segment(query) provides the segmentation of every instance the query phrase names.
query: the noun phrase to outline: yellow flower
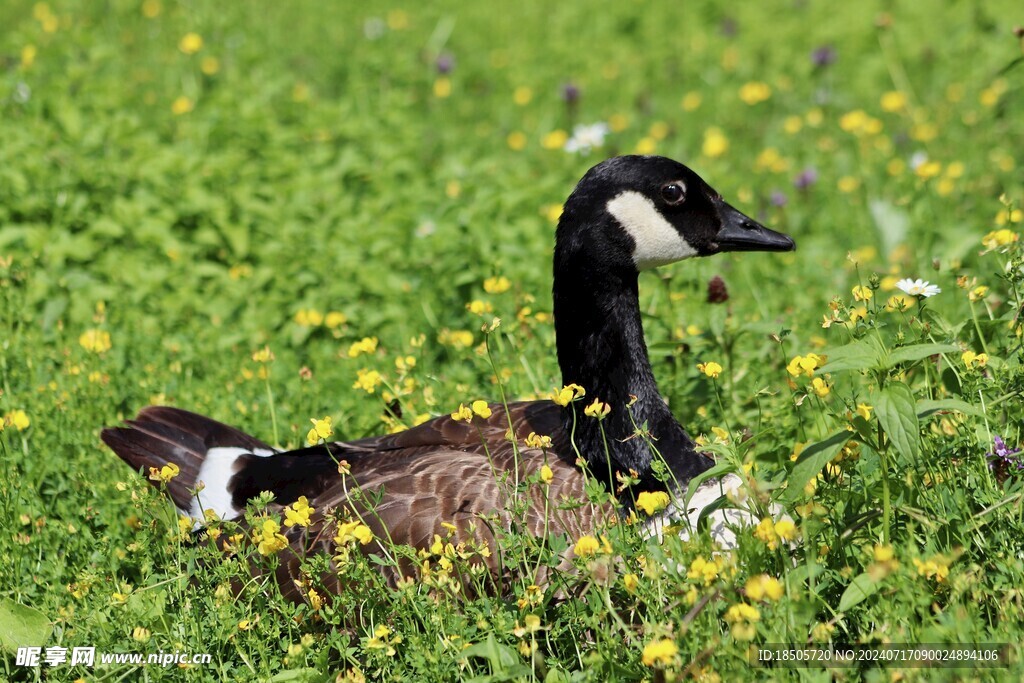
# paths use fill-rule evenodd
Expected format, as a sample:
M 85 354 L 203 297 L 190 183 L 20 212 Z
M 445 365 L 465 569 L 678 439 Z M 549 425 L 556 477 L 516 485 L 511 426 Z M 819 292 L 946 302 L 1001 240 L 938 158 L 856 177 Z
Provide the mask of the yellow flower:
M 539 435 L 534 432 L 530 432 L 530 434 L 526 437 L 525 442 L 529 448 L 542 449 L 551 448 L 552 444 L 551 436 Z
M 711 585 L 717 578 L 723 565 L 723 561 L 719 558 L 714 558 L 711 562 L 699 556 L 691 562 L 687 572 L 687 579 L 701 582 L 706 586 Z
M 848 194 L 857 190 L 860 186 L 860 182 L 857 178 L 850 176 L 842 176 L 837 183 L 837 188 L 842 192 Z
M 583 557 L 592 556 L 602 552 L 607 554 L 613 551 L 607 539 L 603 535 L 600 540 L 590 535 L 583 535 L 576 543 L 574 547 L 574 552 L 576 556 Z
M 917 166 L 914 173 L 922 180 L 927 180 L 936 177 L 941 173 L 942 167 L 940 162 L 933 160 L 928 160 Z
M 907 309 L 911 305 L 912 301 L 909 297 L 902 295 L 893 295 L 888 300 L 885 306 L 885 309 L 890 312 L 895 311 L 902 311 Z
M 111 347 L 111 338 L 108 332 L 96 329 L 92 329 L 84 332 L 79 338 L 79 343 L 81 347 L 88 351 L 99 354 L 106 353 Z
M 765 600 L 770 601 L 777 601 L 783 596 L 784 592 L 783 586 L 779 580 L 766 574 L 762 574 L 749 578 L 745 585 L 745 592 L 747 597 L 752 600 L 757 601 Z
M 560 389 L 555 390 L 551 395 L 551 400 L 561 406 L 568 406 L 569 403 L 585 395 L 585 389 L 574 382 L 564 386 Z
M 178 46 L 180 51 L 188 55 L 194 54 L 201 50 L 203 46 L 203 38 L 196 33 L 190 32 L 182 37 Z
M 856 413 L 860 416 L 867 421 L 870 421 L 873 408 L 871 405 L 865 404 L 858 404 L 856 409 Z
M 220 62 L 216 57 L 210 56 L 205 56 L 200 63 L 200 69 L 202 73 L 208 76 L 212 76 L 218 73 L 220 69 Z
M 754 533 L 755 537 L 765 543 L 769 549 L 773 550 L 777 548 L 780 540 L 792 540 L 796 534 L 796 529 L 795 525 L 791 520 L 785 519 L 775 522 L 770 518 L 765 517 L 755 528 Z
M 722 131 L 717 127 L 710 127 L 705 131 L 702 151 L 704 155 L 710 158 L 716 158 L 721 156 L 727 152 L 729 148 L 729 141 Z
M 533 94 L 532 89 L 526 86 L 519 86 L 514 90 L 513 97 L 514 103 L 520 106 L 525 106 L 532 100 Z
M 294 319 L 298 325 L 306 327 L 316 327 L 323 323 L 324 317 L 322 313 L 314 309 L 301 309 L 296 312 Z
M 169 463 L 160 468 L 154 467 L 150 467 L 149 479 L 153 481 L 164 483 L 168 483 L 180 474 L 180 467 L 174 463 Z
M 702 373 L 711 378 L 718 378 L 723 369 L 719 363 L 712 361 L 697 364 L 698 370 Z
M 1019 235 L 1006 227 L 998 230 L 990 232 L 982 239 L 983 246 L 988 250 L 994 250 L 1011 244 L 1018 241 Z
M 376 388 L 383 380 L 382 374 L 375 370 L 371 370 L 361 369 L 357 371 L 357 379 L 352 388 L 361 389 L 368 393 L 373 394 Z
M 452 83 L 450 78 L 442 76 L 436 79 L 433 86 L 433 91 L 436 98 L 443 99 L 449 97 L 452 92 Z
M 338 525 L 336 534 L 333 540 L 339 546 L 343 546 L 352 541 L 356 541 L 365 546 L 373 540 L 373 534 L 369 527 L 359 521 L 342 522 Z
M 483 400 L 477 400 L 472 403 L 472 412 L 484 419 L 488 418 L 493 414 L 487 402 Z
M 988 294 L 989 290 L 988 286 L 981 285 L 974 288 L 968 293 L 968 297 L 971 302 L 976 302 L 982 300 Z
M 816 369 L 824 365 L 827 358 L 814 353 L 810 353 L 805 356 L 795 356 L 786 367 L 789 374 L 795 377 L 802 374 L 812 378 Z
M 874 547 L 873 552 L 874 561 L 882 563 L 891 561 L 894 557 L 894 551 L 891 545 L 887 545 L 879 544 Z
M 526 135 L 521 131 L 516 130 L 509 133 L 506 139 L 507 144 L 510 149 L 514 151 L 520 151 L 525 149 L 528 141 Z
M 174 115 L 179 116 L 186 114 L 193 111 L 195 104 L 193 100 L 186 96 L 180 96 L 172 102 L 171 110 Z
M 882 110 L 891 113 L 899 112 L 905 108 L 907 103 L 907 97 L 903 92 L 897 91 L 888 91 L 881 96 L 880 103 Z
M 492 294 L 500 294 L 508 291 L 511 287 L 511 282 L 506 276 L 494 276 L 488 278 L 483 281 L 483 287 L 486 292 Z
M 288 543 L 286 537 L 280 534 L 280 524 L 275 520 L 268 518 L 264 518 L 262 522 L 253 533 L 253 540 L 257 545 L 258 552 L 262 555 L 273 555 L 287 547 Z
M 347 322 L 347 316 L 340 312 L 334 311 L 327 313 L 324 320 L 324 325 L 330 329 L 334 329 L 341 326 Z
M 937 583 L 941 583 L 945 582 L 949 574 L 949 559 L 940 555 L 936 555 L 924 561 L 918 558 L 913 558 L 913 563 L 920 576 L 934 579 Z
M 987 354 L 983 353 L 977 354 L 971 350 L 963 351 L 961 358 L 966 368 L 970 369 L 973 367 L 985 367 L 987 364 L 988 358 Z
M 347 354 L 349 358 L 355 358 L 363 354 L 371 354 L 375 352 L 378 346 L 378 339 L 375 337 L 364 337 L 364 338 L 351 344 L 348 349 Z
M 442 329 L 438 335 L 438 340 L 441 344 L 449 346 L 457 350 L 468 348 L 473 345 L 473 334 L 465 330 L 454 330 Z
M 611 410 L 611 406 L 595 398 L 593 402 L 585 408 L 584 413 L 585 415 L 602 420 L 610 414 Z
M 327 416 L 319 420 L 312 418 L 310 420 L 314 427 L 307 432 L 307 444 L 312 445 L 319 443 L 320 439 L 326 439 L 333 435 L 332 417 Z
M 731 624 L 731 633 L 736 640 L 753 640 L 756 631 L 754 624 L 760 620 L 760 611 L 755 607 L 746 603 L 739 603 L 732 606 L 728 609 L 724 618 L 726 622 Z
M 262 348 L 253 353 L 252 358 L 253 361 L 259 363 L 268 363 L 273 361 L 275 357 L 271 350 L 266 345 Z
M 871 299 L 873 295 L 872 290 L 868 287 L 861 285 L 855 285 L 852 291 L 855 301 L 867 301 Z
M 826 381 L 819 377 L 812 378 L 811 387 L 815 394 L 820 397 L 826 397 L 831 391 L 830 385 L 827 384 Z
M 6 413 L 0 423 L 0 431 L 3 431 L 5 425 L 14 427 L 19 431 L 23 431 L 29 427 L 31 422 L 25 411 L 18 409 Z
M 30 68 L 34 62 L 38 51 L 35 45 L 29 44 L 23 47 L 21 51 L 21 66 L 24 70 Z
M 745 84 L 740 88 L 739 95 L 741 100 L 748 105 L 754 105 L 769 99 L 772 93 L 770 86 L 762 82 L 754 81 Z
M 774 530 L 777 536 L 782 540 L 789 541 L 793 540 L 796 536 L 797 529 L 793 521 L 789 519 L 782 519 L 774 524 Z
M 541 481 L 545 484 L 550 484 L 553 479 L 553 473 L 550 467 L 545 463 L 540 469 L 539 475 Z
M 635 593 L 639 585 L 639 577 L 634 573 L 629 573 L 623 576 L 623 584 L 626 590 L 631 594 Z
M 306 527 L 310 524 L 310 517 L 316 510 L 309 506 L 306 496 L 301 496 L 292 504 L 284 509 L 285 517 L 285 527 L 291 527 L 296 525 Z
M 648 643 L 644 648 L 642 654 L 642 661 L 644 665 L 649 667 L 660 666 L 666 666 L 673 663 L 678 653 L 678 648 L 672 639 L 660 639 Z
M 450 414 L 452 420 L 458 422 L 462 421 L 469 422 L 473 419 L 473 410 L 461 403 L 457 410 Z
M 657 512 L 664 509 L 669 505 L 670 499 L 669 495 L 663 491 L 650 492 L 644 491 L 637 496 L 636 503 L 637 508 L 644 511 L 648 516 L 652 516 Z
M 683 110 L 687 112 L 691 112 L 694 111 L 700 107 L 702 103 L 702 96 L 699 92 L 693 91 L 685 93 L 680 105 Z
M 562 149 L 569 138 L 568 133 L 562 129 L 557 129 L 546 134 L 542 139 L 542 147 L 549 150 Z

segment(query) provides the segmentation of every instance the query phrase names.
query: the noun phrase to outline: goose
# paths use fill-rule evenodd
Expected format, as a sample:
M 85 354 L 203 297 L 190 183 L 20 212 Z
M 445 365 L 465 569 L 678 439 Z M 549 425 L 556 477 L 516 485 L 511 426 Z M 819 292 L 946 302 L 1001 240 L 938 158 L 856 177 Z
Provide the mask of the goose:
M 562 401 L 542 400 L 490 404 L 473 415 L 445 415 L 399 433 L 283 451 L 228 425 L 179 408 L 147 406 L 123 426 L 103 429 L 102 440 L 133 469 L 147 473 L 175 464 L 179 474 L 162 484 L 182 514 L 194 518 L 197 529 L 210 514 L 245 525 L 242 515 L 249 500 L 268 490 L 274 497 L 269 509 L 279 515 L 297 501 L 314 510 L 306 524 L 281 529 L 288 545 L 279 554 L 276 577 L 284 596 L 301 601 L 309 579 L 301 569 L 301 557 L 336 551 L 333 538 L 343 521 L 357 518 L 373 532 L 363 551 L 384 553 L 384 540 L 424 550 L 439 536 L 481 547 L 511 528 L 508 482 L 543 476 L 547 483 L 526 489 L 526 512 L 516 527 L 535 536 L 563 533 L 574 540 L 591 533 L 604 521 L 630 514 L 642 492 L 667 492 L 675 501 L 666 513 L 694 521 L 703 506 L 731 491 L 739 493 L 742 481 L 735 473 L 704 482 L 684 510 L 679 501 L 691 480 L 714 465 L 675 418 L 657 388 L 644 339 L 638 297 L 639 272 L 676 261 L 731 251 L 788 251 L 796 248 L 792 238 L 763 226 L 730 205 L 692 169 L 665 157 L 628 155 L 607 159 L 586 172 L 566 201 L 557 229 L 553 265 L 553 309 L 558 363 L 568 395 Z M 586 502 L 588 477 L 596 479 L 612 494 L 606 503 Z M 416 572 L 415 560 L 381 568 L 391 583 Z M 327 591 L 346 590 L 343 576 L 321 576 Z M 718 527 L 727 542 L 737 516 L 724 515 Z M 585 416 L 584 406 L 597 399 L 604 418 Z M 497 553 L 482 560 L 493 575 L 502 571 Z

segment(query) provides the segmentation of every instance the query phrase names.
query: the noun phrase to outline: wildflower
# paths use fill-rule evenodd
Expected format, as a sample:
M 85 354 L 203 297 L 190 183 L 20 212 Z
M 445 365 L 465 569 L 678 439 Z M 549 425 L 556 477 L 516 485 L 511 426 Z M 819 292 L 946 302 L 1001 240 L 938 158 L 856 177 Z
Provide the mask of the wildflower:
M 556 149 L 562 149 L 569 138 L 568 133 L 560 129 L 556 129 L 544 135 L 541 140 L 541 145 L 543 148 L 551 150 Z
M 457 422 L 463 421 L 470 422 L 473 417 L 473 410 L 461 403 L 459 407 L 455 412 L 451 413 L 451 419 Z
M 702 103 L 702 96 L 699 92 L 693 91 L 689 91 L 684 96 L 680 104 L 681 108 L 686 112 L 690 112 L 694 111 L 700 107 Z
M 664 509 L 669 505 L 670 499 L 669 494 L 663 491 L 650 492 L 644 491 L 639 494 L 636 500 L 636 507 L 644 511 L 648 516 L 652 516 L 657 512 Z
M 861 416 L 865 421 L 870 421 L 871 417 L 871 414 L 873 410 L 873 406 L 866 404 L 858 404 L 856 410 L 857 415 Z
M 894 550 L 891 545 L 885 544 L 879 544 L 873 547 L 873 557 L 876 562 L 883 563 L 890 562 L 894 557 Z
M 813 50 L 810 57 L 812 64 L 817 68 L 821 69 L 829 66 L 835 62 L 837 58 L 837 53 L 834 47 L 830 45 L 823 45 Z
M 193 111 L 195 104 L 193 100 L 186 96 L 179 96 L 171 103 L 171 110 L 174 115 L 179 116 L 186 114 Z
M 760 621 L 761 615 L 757 607 L 744 603 L 737 603 L 729 608 L 726 613 L 724 618 L 727 623 L 731 624 L 731 633 L 736 640 L 752 640 L 755 634 L 755 629 L 754 624 Z
M 722 567 L 723 563 L 720 558 L 715 558 L 709 561 L 699 556 L 691 562 L 687 572 L 687 579 L 700 582 L 707 586 L 712 584 L 718 576 Z
M 642 653 L 642 661 L 644 665 L 649 667 L 660 666 L 666 666 L 672 664 L 678 653 L 678 648 L 672 639 L 659 639 L 646 644 Z
M 288 543 L 287 538 L 280 533 L 280 525 L 276 520 L 268 518 L 264 518 L 261 524 L 258 525 L 253 533 L 253 540 L 257 545 L 257 549 L 260 554 L 266 556 L 275 554 L 287 547 Z
M 766 517 L 754 528 L 754 536 L 765 543 L 769 549 L 773 550 L 777 548 L 780 540 L 787 541 L 795 538 L 796 532 L 795 524 L 790 519 L 785 519 L 775 522 L 770 518 Z
M 716 426 L 712 426 L 711 430 L 717 440 L 728 444 L 729 438 L 729 433 L 726 429 Z
M 1024 470 L 1024 460 L 1016 456 L 1022 451 L 1019 448 L 1015 449 L 1008 446 L 1000 436 L 996 435 L 994 439 L 993 451 L 985 455 L 989 462 L 989 466 L 991 470 L 995 471 L 999 469 L 1007 470 L 1012 467 L 1015 471 L 1020 471 Z
M 585 389 L 574 382 L 564 386 L 560 389 L 555 390 L 551 395 L 551 400 L 557 404 L 564 407 L 569 405 L 569 403 L 585 395 Z
M 203 45 L 203 40 L 201 36 L 193 32 L 189 32 L 182 37 L 178 46 L 180 51 L 187 55 L 191 55 L 196 53 L 202 49 Z
M 981 285 L 974 288 L 968 293 L 968 297 L 971 302 L 976 302 L 981 300 L 988 294 L 989 290 L 988 286 Z
M 961 357 L 962 361 L 967 369 L 970 369 L 974 367 L 985 367 L 987 364 L 988 358 L 987 354 L 983 353 L 977 354 L 971 350 L 967 350 L 962 353 Z
M 714 304 L 723 303 L 727 301 L 729 297 L 728 290 L 725 282 L 721 276 L 716 275 L 708 281 L 707 294 L 707 303 Z M 690 328 L 695 328 L 691 324 Z
M 581 90 L 577 85 L 571 82 L 568 82 L 562 85 L 561 92 L 562 99 L 569 105 L 575 105 L 578 101 L 581 95 Z
M 304 327 L 315 327 L 323 323 L 324 318 L 323 314 L 319 311 L 315 309 L 301 309 L 296 312 L 294 319 L 297 324 Z
M 770 98 L 772 91 L 770 87 L 765 83 L 757 81 L 752 81 L 743 85 L 739 91 L 739 96 L 742 101 L 748 105 L 753 106 Z
M 443 329 L 438 335 L 438 341 L 442 344 L 450 346 L 457 350 L 468 348 L 473 345 L 473 334 L 465 330 L 453 330 Z
M 982 239 L 982 245 L 989 251 L 1008 246 L 1018 241 L 1019 235 L 1011 230 L 1006 228 L 1002 228 L 988 233 Z
M 445 76 L 443 76 L 436 79 L 433 85 L 433 91 L 436 98 L 443 99 L 449 97 L 452 91 L 452 84 L 451 79 Z
M 584 413 L 585 415 L 602 420 L 610 414 L 611 410 L 611 406 L 595 398 L 593 402 L 585 408 Z
M 519 106 L 525 106 L 533 99 L 533 93 L 532 89 L 526 86 L 519 86 L 514 90 L 513 97 L 513 101 Z
M 169 463 L 160 468 L 154 467 L 150 467 L 149 479 L 156 482 L 160 482 L 165 484 L 169 482 L 180 474 L 180 469 L 178 465 L 174 463 Z
M 723 369 L 721 365 L 713 361 L 703 363 L 699 363 L 696 368 L 708 377 L 713 379 L 719 377 Z
M 919 558 L 914 558 L 913 563 L 918 572 L 918 575 L 933 579 L 938 583 L 945 582 L 949 574 L 949 559 L 941 555 L 936 555 L 923 561 Z
M 719 127 L 710 127 L 705 131 L 702 151 L 705 156 L 712 158 L 720 157 L 728 151 L 729 145 L 728 139 Z
M 336 329 L 347 322 L 347 316 L 340 312 L 333 311 L 328 313 L 327 313 L 324 319 L 324 325 L 330 329 Z
M 574 547 L 574 554 L 579 557 L 584 557 L 596 555 L 601 552 L 606 553 L 611 553 L 612 549 L 607 539 L 603 535 L 599 540 L 593 536 L 589 535 L 584 535 L 578 539 Z
M 285 517 L 285 527 L 291 527 L 297 525 L 303 527 L 307 527 L 310 523 L 310 517 L 316 510 L 308 505 L 308 501 L 305 496 L 301 496 L 293 503 L 284 509 Z
M 888 91 L 881 96 L 880 103 L 882 110 L 891 113 L 899 112 L 905 108 L 907 104 L 907 97 L 902 91 Z
M 813 167 L 807 167 L 796 176 L 793 183 L 795 188 L 799 190 L 805 190 L 818 181 L 818 171 Z
M 375 370 L 359 369 L 357 372 L 357 379 L 354 383 L 353 388 L 360 389 L 370 394 L 375 393 L 375 389 L 383 380 L 382 374 Z
M 623 576 L 623 584 L 628 593 L 634 594 L 639 586 L 639 577 L 634 573 L 628 573 Z
M 511 286 L 510 280 L 504 276 L 495 276 L 487 278 L 483 282 L 483 287 L 486 292 L 490 294 L 500 294 L 509 290 Z
M 270 363 L 276 358 L 267 345 L 253 353 L 252 358 L 253 361 L 259 363 Z
M 873 292 L 870 287 L 868 287 L 861 285 L 854 286 L 852 291 L 855 301 L 869 301 L 873 296 Z
M 748 598 L 755 601 L 767 600 L 768 601 L 777 601 L 783 596 L 784 592 L 783 586 L 779 580 L 766 574 L 761 574 L 748 579 L 745 585 L 745 593 Z
M 567 152 L 584 154 L 589 153 L 591 149 L 603 147 L 605 137 L 609 131 L 608 125 L 602 122 L 587 125 L 581 124 L 574 127 L 572 137 L 565 142 L 563 149 Z
M 31 422 L 28 416 L 24 410 L 18 409 L 6 413 L 0 421 L 0 431 L 3 431 L 5 426 L 11 426 L 15 428 L 19 431 L 23 431 L 29 427 Z
M 485 419 L 489 418 L 493 414 L 486 401 L 482 400 L 477 400 L 472 403 L 472 411 L 478 416 Z
M 311 417 L 310 422 L 314 425 L 307 434 L 306 440 L 309 445 L 316 445 L 322 439 L 326 439 L 333 435 L 332 417 L 327 416 L 319 420 Z
M 795 356 L 787 366 L 787 370 L 794 378 L 802 374 L 812 378 L 816 369 L 822 367 L 828 358 L 814 353 L 810 353 L 805 356 Z
M 530 434 L 526 437 L 525 442 L 529 448 L 542 449 L 551 448 L 552 444 L 551 437 L 546 435 L 539 435 L 534 432 L 530 432 Z
M 908 278 L 900 279 L 895 286 L 909 295 L 927 298 L 942 292 L 939 287 L 921 279 L 912 280 Z
M 92 329 L 84 332 L 79 338 L 79 345 L 87 351 L 99 354 L 102 354 L 111 349 L 111 339 L 110 334 L 106 331 L 96 329 Z
M 900 295 L 893 295 L 888 300 L 885 306 L 886 310 L 891 312 L 896 311 L 905 311 L 910 305 L 910 301 L 906 296 Z
M 370 354 L 375 352 L 378 346 L 378 339 L 375 337 L 364 337 L 364 338 L 351 344 L 348 349 L 347 354 L 349 358 L 355 358 L 363 354 Z
M 541 482 L 545 484 L 550 484 L 553 479 L 553 473 L 550 467 L 546 463 L 540 468 L 539 477 Z
M 830 393 L 831 389 L 830 385 L 823 379 L 819 377 L 812 378 L 811 387 L 812 391 L 819 397 L 825 397 Z
M 368 526 L 359 521 L 342 522 L 338 525 L 336 534 L 333 539 L 338 546 L 343 546 L 354 540 L 363 545 L 369 544 L 374 539 L 372 531 Z
M 246 631 L 251 630 L 260 620 L 260 616 L 256 615 L 253 619 L 244 619 L 238 622 L 237 627 L 239 630 Z

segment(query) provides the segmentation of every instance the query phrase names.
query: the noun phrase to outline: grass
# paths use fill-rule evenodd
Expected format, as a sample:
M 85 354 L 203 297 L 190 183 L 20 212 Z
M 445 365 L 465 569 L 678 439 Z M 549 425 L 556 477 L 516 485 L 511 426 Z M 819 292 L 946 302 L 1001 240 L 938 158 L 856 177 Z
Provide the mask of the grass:
M 709 2 L 641 4 L 517 3 L 500 10 L 449 1 L 374 9 L 308 1 L 261 5 L 159 1 L 14 3 L 0 6 L 0 459 L 0 667 L 8 680 L 420 680 L 771 679 L 1019 679 L 1024 619 L 1021 478 L 1013 466 L 989 468 L 995 436 L 1021 446 L 1021 225 L 1024 100 L 1014 3 L 751 3 L 727 10 Z M 548 396 L 559 380 L 550 315 L 550 256 L 557 209 L 577 178 L 601 157 L 635 151 L 660 153 L 689 163 L 738 207 L 797 237 L 795 254 L 726 256 L 670 266 L 641 278 L 641 303 L 658 381 L 677 417 L 723 461 L 747 469 L 760 492 L 784 504 L 797 523 L 795 546 L 778 543 L 768 525 L 745 534 L 736 553 L 716 554 L 708 539 L 644 541 L 629 524 L 605 531 L 613 550 L 578 559 L 579 571 L 538 592 L 524 576 L 511 599 L 454 596 L 438 553 L 428 558 L 434 571 L 395 591 L 373 582 L 374 562 L 354 552 L 346 569 L 368 587 L 323 606 L 289 604 L 256 579 L 235 599 L 227 587 L 244 574 L 237 563 L 189 542 L 165 501 L 100 445 L 97 432 L 153 402 L 195 409 L 287 447 L 303 444 L 311 419 L 332 416 L 335 435 L 349 439 L 402 427 L 383 406 L 397 396 L 409 421 L 480 398 Z M 762 669 L 751 664 L 747 649 L 764 642 L 1011 643 L 1011 669 Z M 200 666 L 19 667 L 11 643 L 117 652 L 209 652 L 213 662 Z M 604 121 L 613 127 L 602 149 L 571 155 L 559 147 L 576 124 Z M 579 539 L 561 539 L 546 547 L 514 534 L 503 547 L 532 569 Z M 887 309 L 899 277 L 925 278 L 943 292 Z M 709 306 L 706 287 L 715 275 L 725 280 L 729 301 Z M 482 350 L 482 324 L 503 319 L 488 339 L 495 362 Z M 724 367 L 716 379 L 696 369 L 710 360 Z M 369 353 L 349 347 L 369 336 L 378 342 Z M 258 364 L 252 355 L 267 346 L 275 360 Z

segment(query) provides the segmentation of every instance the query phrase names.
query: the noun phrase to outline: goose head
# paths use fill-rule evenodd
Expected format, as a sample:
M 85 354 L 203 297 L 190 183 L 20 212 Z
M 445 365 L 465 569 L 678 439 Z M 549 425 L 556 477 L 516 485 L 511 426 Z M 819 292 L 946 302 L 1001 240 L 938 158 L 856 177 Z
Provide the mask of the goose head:
M 687 166 L 665 157 L 629 155 L 608 159 L 587 172 L 566 202 L 557 235 L 556 261 L 572 253 L 585 256 L 595 267 L 626 268 L 641 271 L 685 259 L 731 251 L 790 251 L 796 248 L 792 238 L 762 225 L 724 201 L 721 195 Z

